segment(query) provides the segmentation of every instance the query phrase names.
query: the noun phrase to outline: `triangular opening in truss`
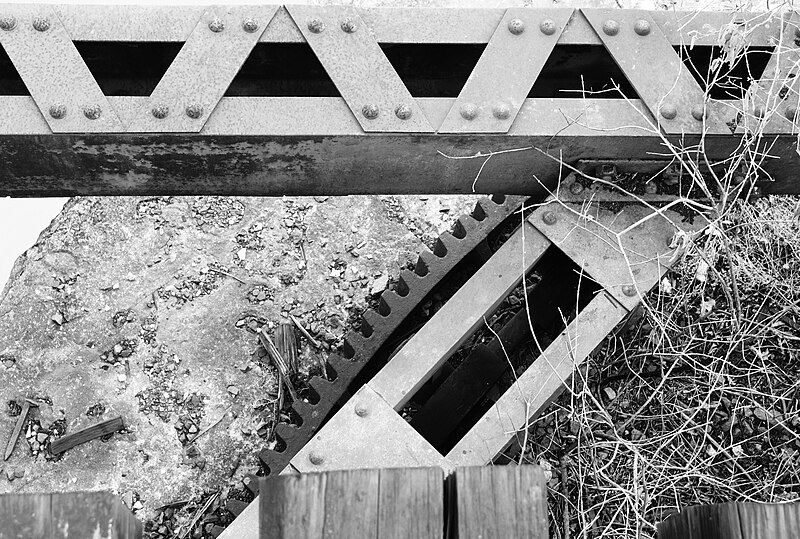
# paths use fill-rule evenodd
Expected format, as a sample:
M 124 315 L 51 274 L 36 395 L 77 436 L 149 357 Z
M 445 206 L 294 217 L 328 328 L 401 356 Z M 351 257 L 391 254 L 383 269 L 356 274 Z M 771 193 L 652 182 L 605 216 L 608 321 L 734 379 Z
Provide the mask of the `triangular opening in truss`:
M 381 43 L 381 48 L 389 61 L 413 97 L 454 98 L 458 96 L 481 56 L 486 46 L 485 44 L 399 44 Z
M 571 98 L 638 99 L 638 95 L 607 49 L 602 45 L 556 45 L 528 95 L 529 98 Z
M 692 47 L 675 47 L 676 52 L 680 55 L 689 70 L 702 89 L 707 92 L 712 99 L 722 100 L 743 99 L 747 90 L 752 83 L 760 79 L 774 49 L 773 47 L 751 47 L 732 53 L 726 52 L 723 48 L 716 46 L 696 46 Z
M 24 83 L 16 68 L 6 53 L 2 46 L 0 46 L 0 95 L 5 96 L 30 96 L 30 92 Z
M 149 96 L 153 91 L 183 46 L 182 42 L 116 42 L 76 41 L 74 44 L 105 96 Z
M 253 97 L 340 97 L 340 93 L 309 45 L 305 43 L 257 43 L 227 90 L 224 96 Z

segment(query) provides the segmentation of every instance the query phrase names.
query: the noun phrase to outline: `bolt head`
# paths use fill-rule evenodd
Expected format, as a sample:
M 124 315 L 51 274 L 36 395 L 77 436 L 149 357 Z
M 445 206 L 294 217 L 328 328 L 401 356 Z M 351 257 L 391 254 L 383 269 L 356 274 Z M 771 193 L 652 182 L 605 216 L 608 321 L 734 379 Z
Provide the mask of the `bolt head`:
M 551 19 L 548 18 L 541 21 L 539 27 L 541 32 L 546 35 L 551 35 L 555 34 L 556 30 L 557 30 L 555 22 Z
M 322 32 L 325 28 L 323 21 L 319 18 L 313 18 L 308 21 L 307 28 L 313 33 L 317 34 Z
M 395 109 L 395 114 L 399 119 L 403 120 L 407 120 L 411 118 L 412 114 L 412 109 L 409 105 L 405 104 L 399 104 Z
M 242 23 L 242 27 L 246 32 L 251 33 L 256 32 L 259 27 L 258 23 L 252 18 L 245 18 Z
M 95 105 L 89 105 L 84 108 L 83 112 L 86 118 L 91 119 L 89 120 L 94 120 L 98 119 L 101 115 L 102 111 L 99 105 L 93 104 Z
M 651 180 L 645 183 L 645 192 L 648 194 L 656 194 L 658 190 L 658 186 L 657 186 L 656 182 Z
M 603 31 L 606 35 L 611 36 L 616 36 L 619 32 L 620 27 L 618 21 L 610 19 L 603 23 Z
M 169 107 L 165 105 L 156 105 L 151 111 L 153 116 L 158 119 L 165 119 L 169 112 Z
M 370 104 L 365 104 L 362 108 L 362 113 L 364 117 L 368 119 L 373 120 L 377 118 L 379 114 L 379 109 L 377 105 L 369 103 Z
M 503 120 L 509 118 L 511 114 L 510 107 L 505 103 L 499 103 L 493 107 L 493 114 L 495 118 Z
M 785 112 L 785 115 L 787 119 L 793 122 L 795 122 L 797 118 L 797 114 L 798 110 L 796 107 L 788 107 Z
M 693 118 L 698 121 L 702 121 L 706 116 L 706 108 L 704 104 L 697 104 L 692 107 L 691 113 Z
M 368 416 L 369 415 L 369 411 L 367 407 L 362 404 L 357 404 L 355 407 L 355 411 L 356 415 L 363 418 Z
M 519 35 L 523 33 L 525 28 L 524 22 L 520 18 L 515 18 L 510 20 L 508 24 L 508 28 L 511 33 L 515 35 Z
M 186 107 L 185 112 L 188 117 L 192 119 L 199 119 L 203 114 L 203 107 L 198 104 L 191 104 Z
M 48 18 L 44 17 L 36 17 L 33 21 L 33 28 L 40 32 L 44 32 L 50 29 L 50 22 Z
M 756 106 L 754 110 L 754 114 L 756 118 L 761 119 L 765 116 L 765 110 L 763 106 Z
M 574 195 L 579 195 L 585 190 L 584 186 L 580 183 L 576 181 L 572 183 L 571 183 L 569 188 L 570 192 Z
M 312 464 L 316 465 L 320 465 L 324 463 L 324 457 L 319 453 L 315 451 L 311 451 L 309 454 L 309 460 Z
M 674 105 L 670 104 L 666 104 L 661 106 L 660 112 L 661 116 L 666 119 L 671 120 L 677 118 L 677 109 Z
M 8 16 L 0 18 L 0 29 L 5 31 L 9 31 L 13 30 L 16 26 L 17 22 L 15 17 L 11 16 Z
M 542 216 L 542 220 L 545 224 L 549 225 L 553 225 L 557 223 L 557 218 L 555 214 L 551 211 L 546 211 Z
M 636 295 L 636 290 L 634 286 L 632 285 L 624 285 L 622 288 L 622 292 L 625 296 L 632 297 Z
M 209 22 L 208 26 L 211 31 L 215 33 L 221 33 L 224 29 L 224 22 L 218 18 L 216 18 Z
M 54 104 L 49 107 L 49 113 L 52 118 L 57 119 L 63 119 L 66 115 L 67 110 L 65 104 Z
M 346 33 L 353 33 L 357 30 L 357 26 L 355 22 L 351 19 L 347 19 L 342 22 L 340 26 L 342 30 Z
M 650 23 L 646 20 L 641 19 L 636 21 L 634 25 L 634 29 L 635 33 L 641 36 L 645 36 L 649 35 L 651 31 L 651 27 Z
M 460 109 L 460 113 L 463 118 L 467 120 L 472 120 L 476 118 L 478 114 L 478 108 L 475 104 L 471 103 L 464 103 Z

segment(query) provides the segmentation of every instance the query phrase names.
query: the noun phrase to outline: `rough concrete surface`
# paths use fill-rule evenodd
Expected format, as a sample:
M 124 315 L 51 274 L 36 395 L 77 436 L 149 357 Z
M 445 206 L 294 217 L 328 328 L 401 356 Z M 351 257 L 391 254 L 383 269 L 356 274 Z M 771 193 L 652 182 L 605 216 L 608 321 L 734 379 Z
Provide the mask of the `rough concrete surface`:
M 423 246 L 474 204 L 475 197 L 412 197 L 226 198 L 222 197 L 80 198 L 72 199 L 35 244 L 18 260 L 0 300 L 0 443 L 4 448 L 14 426 L 22 396 L 41 401 L 32 426 L 24 430 L 9 461 L 1 462 L 0 493 L 108 489 L 140 502 L 140 516 L 148 518 L 156 507 L 234 482 L 257 469 L 256 453 L 267 441 L 258 435 L 267 432 L 277 383 L 272 370 L 257 363 L 255 327 L 279 323 L 287 313 L 295 314 L 314 335 L 335 348 L 348 328 L 348 320 L 362 311 L 371 292 L 379 293 Z M 126 430 L 105 441 L 95 440 L 67 451 L 60 460 L 51 460 L 43 449 L 53 438 L 119 415 L 124 418 Z M 317 354 L 306 345 L 303 355 L 305 368 L 315 368 Z M 219 420 L 192 448 L 184 442 Z

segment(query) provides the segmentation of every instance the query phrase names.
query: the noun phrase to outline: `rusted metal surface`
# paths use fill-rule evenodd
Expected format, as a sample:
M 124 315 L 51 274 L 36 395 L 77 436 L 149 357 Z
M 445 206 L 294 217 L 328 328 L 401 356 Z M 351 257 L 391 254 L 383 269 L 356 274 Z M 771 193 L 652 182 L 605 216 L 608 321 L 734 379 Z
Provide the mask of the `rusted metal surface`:
M 456 101 L 439 129 L 439 133 L 460 133 L 469 132 L 504 133 L 509 130 L 551 52 L 573 13 L 573 9 L 532 9 L 519 8 L 507 10 Z

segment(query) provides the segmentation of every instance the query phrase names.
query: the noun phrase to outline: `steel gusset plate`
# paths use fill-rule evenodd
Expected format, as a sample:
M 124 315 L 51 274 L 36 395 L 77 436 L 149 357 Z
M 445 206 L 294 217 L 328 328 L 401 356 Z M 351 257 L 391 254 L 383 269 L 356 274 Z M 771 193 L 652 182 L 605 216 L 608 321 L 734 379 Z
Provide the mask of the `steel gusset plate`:
M 573 9 L 553 9 L 509 8 L 501 20 L 461 92 L 439 129 L 439 133 L 507 133 L 573 13 Z
M 199 133 L 278 9 L 278 5 L 260 5 L 256 6 L 216 6 L 205 10 L 193 31 L 145 104 L 141 109 L 129 128 L 129 132 L 174 132 Z
M 404 84 L 355 8 L 350 6 L 325 6 L 287 5 L 286 9 L 302 33 L 365 132 L 395 132 L 430 133 L 435 132 L 425 115 Z
M 293 403 L 292 407 L 303 420 L 300 426 L 283 423 L 276 427 L 276 436 L 286 445 L 282 451 L 265 449 L 258 455 L 269 473 L 277 473 L 286 468 L 297 452 L 303 448 L 335 410 L 338 402 L 347 392 L 354 379 L 372 357 L 385 343 L 403 321 L 413 310 L 467 254 L 471 252 L 498 226 L 517 210 L 527 198 L 506 196 L 500 204 L 487 198 L 479 201 L 471 215 L 461 216 L 458 221 L 459 238 L 448 232 L 438 236 L 436 254 L 426 250 L 420 254 L 415 271 L 402 271 L 400 277 L 400 283 L 396 290 L 387 290 L 381 296 L 379 310 L 368 310 L 364 315 L 361 332 L 354 332 L 347 336 L 346 343 L 351 352 L 349 358 L 332 353 L 328 359 L 328 363 L 338 376 L 330 381 L 317 377 L 310 380 L 310 385 L 320 398 L 316 405 L 301 401 Z M 400 290 L 405 291 L 405 295 L 399 295 Z
M 92 133 L 119 132 L 124 130 L 120 120 L 96 82 L 52 6 L 46 5 L 15 5 L 5 7 L 3 14 L 3 28 L 0 32 L 0 43 L 24 82 L 37 106 L 53 133 Z
M 731 134 L 718 108 L 707 105 L 704 92 L 649 12 L 643 10 L 583 9 L 581 11 L 660 126 L 668 134 L 695 133 L 705 132 L 711 134 Z

